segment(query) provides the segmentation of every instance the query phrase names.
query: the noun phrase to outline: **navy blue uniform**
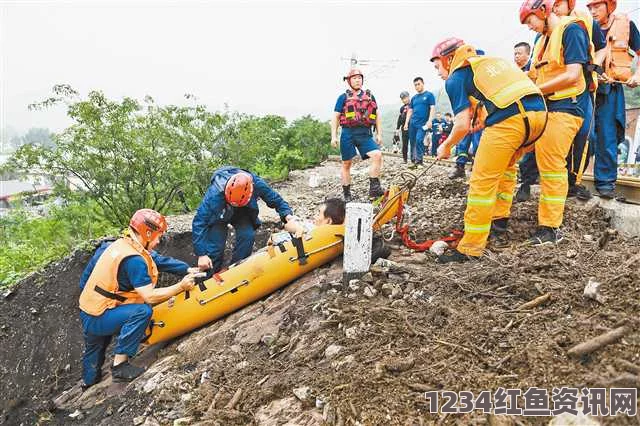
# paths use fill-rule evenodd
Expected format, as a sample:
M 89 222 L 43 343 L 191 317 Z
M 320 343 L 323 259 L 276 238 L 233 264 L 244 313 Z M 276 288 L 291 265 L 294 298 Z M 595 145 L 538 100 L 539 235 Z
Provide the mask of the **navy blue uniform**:
M 261 224 L 258 215 L 259 211 L 258 199 L 262 199 L 268 206 L 276 210 L 284 223 L 287 215 L 293 215 L 292 210 L 285 200 L 260 177 L 248 171 L 231 166 L 226 166 L 216 170 L 213 174 L 210 185 L 194 217 L 192 224 L 192 236 L 194 251 L 197 256 L 209 256 L 213 264 L 213 272 L 219 271 L 222 267 L 224 251 L 227 237 L 228 224 L 232 224 L 235 230 L 236 240 L 231 262 L 235 263 L 251 255 L 255 238 L 255 231 Z M 252 196 L 248 204 L 240 209 L 227 204 L 224 193 L 225 186 L 229 178 L 239 172 L 244 172 L 252 175 L 254 188 Z
M 125 304 L 106 310 L 101 316 L 94 316 L 80 311 L 85 347 L 82 360 L 83 368 L 82 379 L 85 385 L 92 385 L 99 382 L 107 348 L 113 336 L 117 335 L 114 354 L 125 354 L 132 358 L 136 354 L 152 314 L 152 308 L 146 304 Z M 117 276 L 119 291 L 132 291 L 136 288 L 152 284 L 145 261 L 139 254 L 125 258 L 119 265 Z M 159 271 L 180 275 L 186 275 L 188 267 L 186 263 L 173 258 L 159 255 L 156 251 L 152 251 L 151 256 Z M 100 257 L 112 242 L 108 241 L 100 245 L 83 271 L 80 281 L 80 290 L 84 288 Z

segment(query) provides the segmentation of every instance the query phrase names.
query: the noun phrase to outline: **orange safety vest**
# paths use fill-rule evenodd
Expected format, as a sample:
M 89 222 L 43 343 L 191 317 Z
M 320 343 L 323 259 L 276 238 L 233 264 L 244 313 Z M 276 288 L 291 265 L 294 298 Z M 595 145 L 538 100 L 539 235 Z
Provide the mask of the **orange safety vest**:
M 607 38 L 606 54 L 604 62 L 604 70 L 607 75 L 617 81 L 626 82 L 632 75 L 631 66 L 634 56 L 630 52 L 629 48 L 630 28 L 630 21 L 627 15 L 623 14 L 614 14 L 611 18 L 608 28 Z M 603 27 L 603 31 L 607 29 Z
M 128 237 L 123 237 L 112 243 L 102 254 L 98 260 L 80 296 L 79 303 L 80 309 L 86 313 L 95 316 L 100 316 L 105 310 L 113 308 L 122 304 L 145 303 L 141 296 L 135 291 L 120 291 L 117 279 L 119 265 L 125 258 L 138 255 L 144 258 L 153 287 L 158 283 L 158 270 L 149 252 L 137 242 Z
M 531 68 L 535 70 L 533 74 L 538 85 L 550 80 L 565 72 L 566 68 L 563 57 L 563 50 L 562 41 L 564 32 L 569 24 L 575 23 L 579 24 L 588 34 L 588 29 L 583 19 L 573 16 L 567 16 L 561 18 L 559 25 L 553 31 L 550 37 L 544 35 L 540 37 L 534 47 Z M 569 87 L 556 92 L 546 97 L 553 101 L 571 98 L 575 98 L 584 92 L 588 88 L 584 77 L 584 73 L 580 73 L 578 83 Z M 593 46 L 589 40 L 590 49 L 589 54 L 590 59 L 594 57 Z
M 504 109 L 517 102 L 521 114 L 525 114 L 519 100 L 529 95 L 542 95 L 538 87 L 518 68 L 512 63 L 498 57 L 478 56 L 472 47 L 465 45 L 457 49 L 451 64 L 451 73 L 457 69 L 467 65 L 471 66 L 474 84 L 480 93 L 498 108 Z M 485 107 L 479 108 L 477 98 L 473 96 L 469 98 L 474 111 L 473 120 L 483 123 L 488 114 Z

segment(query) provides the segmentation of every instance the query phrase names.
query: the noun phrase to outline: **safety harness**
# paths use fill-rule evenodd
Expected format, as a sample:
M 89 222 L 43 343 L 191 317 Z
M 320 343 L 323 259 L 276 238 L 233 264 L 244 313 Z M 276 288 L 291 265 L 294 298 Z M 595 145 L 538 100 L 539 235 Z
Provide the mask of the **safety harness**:
M 369 90 L 361 91 L 359 93 L 355 93 L 351 90 L 346 90 L 346 100 L 340 118 L 340 125 L 343 127 L 367 127 L 375 125 L 377 116 L 377 104 Z

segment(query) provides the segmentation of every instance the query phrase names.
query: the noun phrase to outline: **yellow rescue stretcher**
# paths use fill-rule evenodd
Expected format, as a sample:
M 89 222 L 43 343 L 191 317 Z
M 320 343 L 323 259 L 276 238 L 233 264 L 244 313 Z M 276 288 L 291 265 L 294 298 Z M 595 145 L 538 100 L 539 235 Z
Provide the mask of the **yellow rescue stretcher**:
M 152 344 L 175 338 L 218 319 L 270 294 L 308 272 L 333 260 L 343 252 L 344 225 L 323 225 L 315 228 L 301 239 L 286 241 L 278 245 L 263 248 L 241 262 L 231 266 L 226 270 L 199 284 L 190 291 L 178 295 L 173 299 L 154 306 L 151 320 L 145 338 L 145 343 Z M 380 212 L 374 219 L 374 229 L 378 229 L 383 225 L 394 218 L 399 204 L 397 187 L 390 189 L 387 198 L 388 202 L 383 203 Z

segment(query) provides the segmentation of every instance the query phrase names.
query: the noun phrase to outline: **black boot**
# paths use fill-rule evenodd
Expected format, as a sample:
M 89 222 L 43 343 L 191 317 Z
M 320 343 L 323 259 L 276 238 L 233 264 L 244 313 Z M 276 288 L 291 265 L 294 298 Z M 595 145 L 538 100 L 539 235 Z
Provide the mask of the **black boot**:
M 350 185 L 344 185 L 342 186 L 343 192 L 343 196 L 345 203 L 348 203 L 352 201 L 352 198 L 350 190 Z
M 466 177 L 465 169 L 465 165 L 456 164 L 454 171 L 453 171 L 447 176 L 451 179 L 462 178 Z
M 116 366 L 112 367 L 111 372 L 113 382 L 129 382 L 140 376 L 145 371 L 143 368 L 135 366 L 131 364 L 127 361 L 121 363 Z
M 515 201 L 517 202 L 521 202 L 528 201 L 530 198 L 530 185 L 523 183 L 518 190 L 516 194 Z
M 448 254 L 444 254 L 437 257 L 436 263 L 444 264 L 449 263 L 461 263 L 466 262 L 470 260 L 477 260 L 477 257 L 469 256 L 462 253 L 457 250 L 453 250 Z
M 526 241 L 523 245 L 530 246 L 536 246 L 553 245 L 558 243 L 563 240 L 563 234 L 557 228 L 553 228 L 545 226 L 539 226 L 537 230 L 533 236 Z
M 369 196 L 371 199 L 375 199 L 380 197 L 384 195 L 385 192 L 381 186 L 379 179 L 379 178 L 370 177 L 369 179 L 370 181 Z
M 489 243 L 492 248 L 497 249 L 505 248 L 509 246 L 508 229 L 507 231 L 508 222 L 509 218 L 500 218 L 492 221 L 491 229 L 489 236 Z

